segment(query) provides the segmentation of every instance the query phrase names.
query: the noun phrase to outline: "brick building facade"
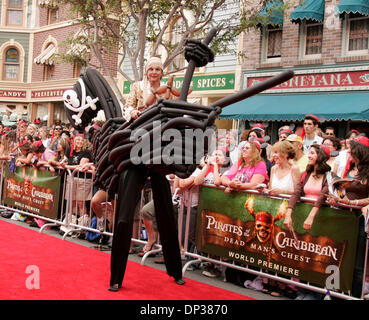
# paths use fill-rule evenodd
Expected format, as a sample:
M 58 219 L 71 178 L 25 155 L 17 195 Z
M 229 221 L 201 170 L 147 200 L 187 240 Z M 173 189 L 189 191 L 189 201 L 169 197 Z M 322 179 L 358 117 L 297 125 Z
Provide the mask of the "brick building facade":
M 361 1 L 341 0 L 294 0 L 288 2 L 287 8 L 272 11 L 274 16 L 279 14 L 280 24 L 272 24 L 272 19 L 243 35 L 243 52 L 245 56 L 242 65 L 241 87 L 246 88 L 256 81 L 260 81 L 287 69 L 294 70 L 295 76 L 291 81 L 230 107 L 222 114 L 222 118 L 238 121 L 240 129 L 248 129 L 253 122 L 264 122 L 271 137 L 276 141 L 278 128 L 284 125 L 293 123 L 299 125 L 305 113 L 309 112 L 314 113 L 321 118 L 321 127 L 333 126 L 340 137 L 344 137 L 345 133 L 352 128 L 368 133 L 367 122 L 369 118 L 368 108 L 369 88 L 369 49 L 368 45 L 369 31 L 369 4 L 362 0 L 362 6 L 353 6 Z M 278 8 L 279 0 L 275 0 L 272 5 Z
M 65 90 L 72 88 L 80 73 L 82 66 L 77 63 L 66 63 L 57 58 L 57 54 L 72 50 L 64 45 L 64 41 L 69 37 L 79 36 L 81 32 L 80 27 L 72 23 L 76 21 L 71 19 L 67 5 L 59 8 L 52 5 L 52 1 L 44 0 L 1 0 L 0 30 L 0 60 L 2 89 L 0 93 L 0 112 L 4 119 L 11 114 L 15 114 L 20 118 L 47 120 L 48 125 L 53 124 L 56 120 L 67 121 L 63 106 L 62 97 Z M 115 69 L 117 64 L 117 56 L 105 54 L 104 58 L 107 65 Z M 96 66 L 100 64 L 92 53 L 90 63 Z

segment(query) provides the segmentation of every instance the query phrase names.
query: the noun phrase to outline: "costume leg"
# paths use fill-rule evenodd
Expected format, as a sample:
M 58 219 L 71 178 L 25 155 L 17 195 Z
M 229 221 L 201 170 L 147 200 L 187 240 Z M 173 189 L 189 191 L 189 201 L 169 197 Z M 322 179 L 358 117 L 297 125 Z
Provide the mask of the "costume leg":
M 182 279 L 182 263 L 180 253 L 180 248 L 178 238 L 178 226 L 175 218 L 170 187 L 169 183 L 165 176 L 155 173 L 150 174 L 151 179 L 154 203 L 158 229 L 160 236 L 167 273 L 177 281 Z
M 127 262 L 131 242 L 134 214 L 137 202 L 137 194 L 139 193 L 145 182 L 147 177 L 145 168 L 140 166 L 132 166 L 123 171 L 119 178 L 118 197 L 115 218 L 115 222 L 112 245 L 111 258 L 111 275 L 110 284 L 111 286 L 116 285 L 121 286 L 123 279 Z

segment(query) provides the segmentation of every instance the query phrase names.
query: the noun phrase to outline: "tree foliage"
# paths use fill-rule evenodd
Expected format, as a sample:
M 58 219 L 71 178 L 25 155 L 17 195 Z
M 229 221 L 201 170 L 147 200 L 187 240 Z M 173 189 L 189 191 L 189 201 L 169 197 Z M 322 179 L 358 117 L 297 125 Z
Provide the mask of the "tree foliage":
M 130 81 L 137 81 L 142 79 L 144 70 L 145 61 L 149 56 L 158 55 L 165 57 L 164 66 L 174 73 L 183 67 L 176 64 L 176 57 L 183 55 L 185 42 L 188 38 L 202 39 L 210 28 L 218 27 L 217 35 L 211 44 L 215 54 L 229 53 L 241 33 L 260 23 L 257 14 L 260 9 L 268 1 L 264 0 L 245 1 L 229 0 L 53 0 L 53 5 L 70 7 L 70 18 L 81 25 L 82 36 L 73 36 L 68 39 L 69 46 L 76 43 L 81 43 L 94 53 L 98 60 L 100 65 L 110 77 L 117 72 Z M 70 52 L 62 56 L 64 60 L 71 61 L 88 62 L 88 50 L 78 52 Z M 120 57 L 118 66 L 116 70 L 110 70 L 104 61 L 104 55 L 115 54 Z M 133 78 L 124 72 L 123 63 L 129 62 L 133 73 Z M 222 11 L 230 13 L 225 20 L 214 19 L 215 15 Z M 232 5 L 237 5 L 239 9 L 230 11 Z M 176 34 L 174 42 L 172 34 Z M 181 21 L 176 26 L 175 21 Z

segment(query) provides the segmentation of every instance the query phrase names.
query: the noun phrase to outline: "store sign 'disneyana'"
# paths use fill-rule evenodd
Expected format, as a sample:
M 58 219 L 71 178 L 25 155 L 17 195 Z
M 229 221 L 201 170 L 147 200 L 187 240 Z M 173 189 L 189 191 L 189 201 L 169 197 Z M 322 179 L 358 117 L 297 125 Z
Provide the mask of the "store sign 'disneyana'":
M 369 89 L 369 70 L 355 70 L 353 71 L 342 71 L 322 72 L 318 71 L 312 72 L 304 72 L 304 73 L 296 71 L 294 77 L 289 80 L 274 87 L 268 90 L 269 92 L 284 91 L 312 91 L 321 90 L 325 91 L 336 90 L 352 90 Z M 250 87 L 255 84 L 271 77 L 272 75 L 261 74 L 245 75 L 245 82 L 246 87 Z

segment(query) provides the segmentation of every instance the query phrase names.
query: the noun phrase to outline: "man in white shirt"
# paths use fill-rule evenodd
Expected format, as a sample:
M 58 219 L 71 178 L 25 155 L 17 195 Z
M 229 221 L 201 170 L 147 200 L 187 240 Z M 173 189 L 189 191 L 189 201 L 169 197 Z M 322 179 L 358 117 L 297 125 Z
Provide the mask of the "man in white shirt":
M 311 145 L 314 144 L 321 144 L 323 140 L 323 138 L 317 135 L 317 131 L 319 122 L 319 118 L 311 114 L 306 114 L 303 124 L 303 131 L 302 135 L 303 141 L 303 150 L 305 154 L 307 154 Z

